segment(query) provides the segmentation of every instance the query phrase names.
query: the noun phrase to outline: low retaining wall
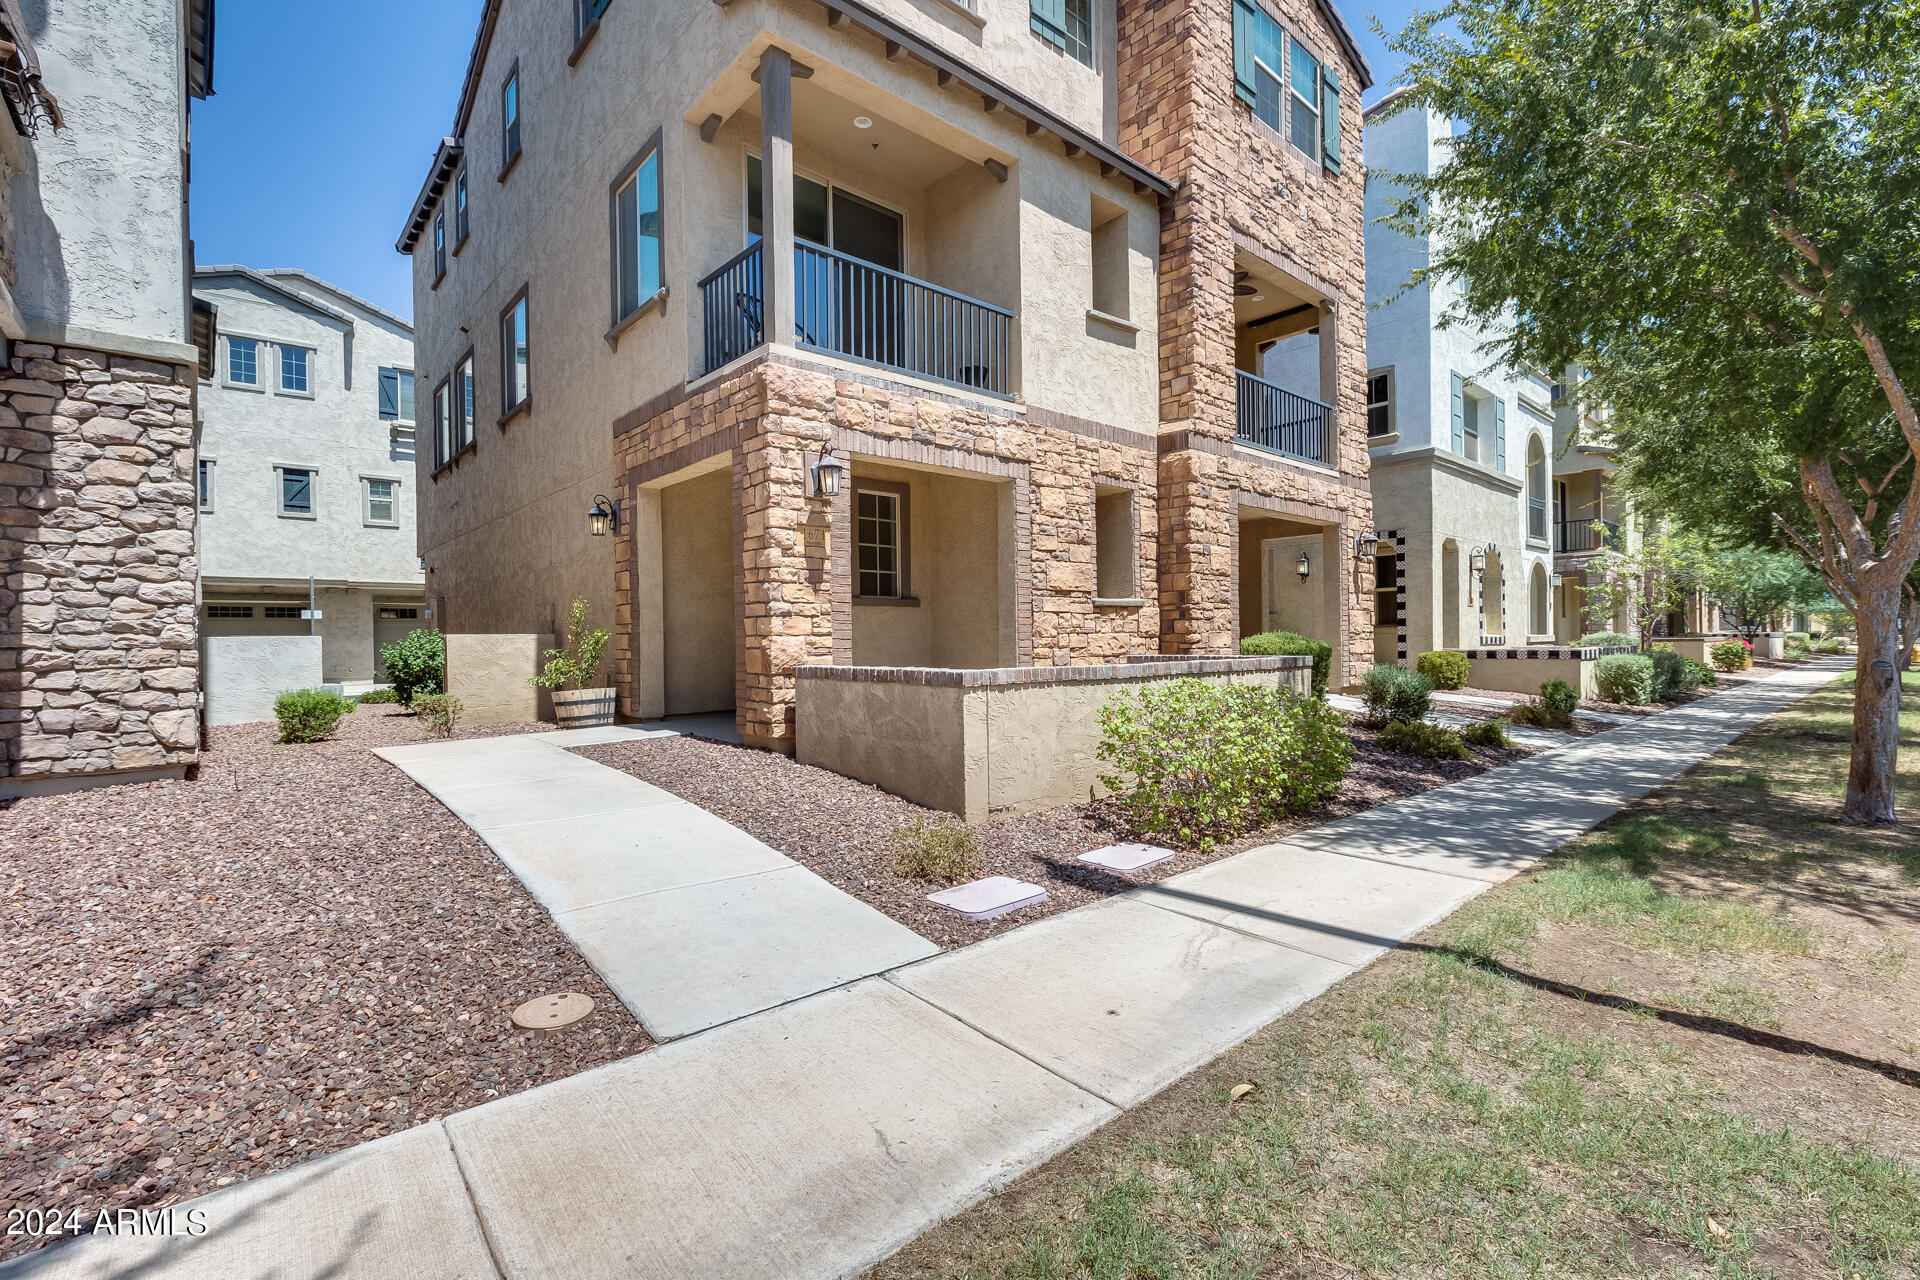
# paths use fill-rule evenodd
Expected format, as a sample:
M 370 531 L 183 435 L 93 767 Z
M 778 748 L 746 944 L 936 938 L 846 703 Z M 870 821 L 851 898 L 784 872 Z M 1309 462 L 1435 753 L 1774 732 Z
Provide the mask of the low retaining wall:
M 317 635 L 286 636 L 205 636 L 202 640 L 206 724 L 214 726 L 274 720 L 274 700 L 283 692 L 322 687 L 322 639 Z
M 462 704 L 461 722 L 470 725 L 521 723 L 552 719 L 550 695 L 530 682 L 543 667 L 542 652 L 555 646 L 552 635 L 518 634 L 451 634 L 446 634 L 446 687 Z
M 1470 662 L 1469 685 L 1476 688 L 1537 695 L 1542 684 L 1554 680 L 1560 680 L 1577 689 L 1583 699 L 1597 697 L 1597 689 L 1594 678 L 1594 665 L 1600 658 L 1613 654 L 1632 654 L 1638 651 L 1630 646 L 1609 647 L 1554 647 L 1475 649 L 1463 650 Z
M 1288 687 L 1305 697 L 1311 686 L 1311 658 L 1304 656 L 1251 658 L 1135 660 L 1115 666 L 968 669 L 826 666 L 797 667 L 796 758 L 865 781 L 910 800 L 976 821 L 1086 800 L 1103 792 L 1097 777 L 1104 769 L 1096 754 L 1101 735 L 1097 712 L 1115 692 L 1192 676 L 1216 683 L 1250 683 Z

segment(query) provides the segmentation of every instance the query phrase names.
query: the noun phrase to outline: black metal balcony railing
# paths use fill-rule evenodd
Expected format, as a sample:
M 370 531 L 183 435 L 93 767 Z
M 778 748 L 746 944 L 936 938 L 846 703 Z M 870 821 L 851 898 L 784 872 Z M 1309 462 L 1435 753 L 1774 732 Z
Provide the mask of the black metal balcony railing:
M 1265 381 L 1243 371 L 1238 371 L 1237 438 L 1246 443 L 1306 461 L 1333 466 L 1333 410 L 1326 404 Z
M 1555 552 L 1565 554 L 1592 552 L 1617 543 L 1619 532 L 1619 525 L 1611 520 L 1587 519 L 1558 522 L 1555 543 Z
M 798 346 L 952 385 L 1011 397 L 1011 312 L 808 242 L 795 245 L 795 341 Z M 711 372 L 764 342 L 762 254 L 757 243 L 702 279 L 705 370 Z

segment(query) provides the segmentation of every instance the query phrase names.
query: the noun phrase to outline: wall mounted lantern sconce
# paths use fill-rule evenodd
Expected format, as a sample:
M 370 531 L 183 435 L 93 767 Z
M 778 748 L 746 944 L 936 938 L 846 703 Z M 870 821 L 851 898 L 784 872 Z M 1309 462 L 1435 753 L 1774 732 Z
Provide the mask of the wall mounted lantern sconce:
M 603 495 L 596 495 L 592 506 L 587 514 L 590 532 L 593 537 L 604 537 L 610 528 L 617 533 L 619 528 L 619 504 Z
M 1308 552 L 1302 551 L 1299 556 L 1295 566 L 1295 570 L 1299 580 L 1303 583 L 1307 582 L 1310 576 L 1311 568 Z
M 843 480 L 848 468 L 844 463 L 832 455 L 830 446 L 823 446 L 820 456 L 810 464 L 815 497 L 834 498 L 840 494 Z
M 1366 533 L 1357 536 L 1355 541 L 1356 559 L 1363 561 L 1369 561 L 1377 556 L 1381 540 L 1376 534 Z

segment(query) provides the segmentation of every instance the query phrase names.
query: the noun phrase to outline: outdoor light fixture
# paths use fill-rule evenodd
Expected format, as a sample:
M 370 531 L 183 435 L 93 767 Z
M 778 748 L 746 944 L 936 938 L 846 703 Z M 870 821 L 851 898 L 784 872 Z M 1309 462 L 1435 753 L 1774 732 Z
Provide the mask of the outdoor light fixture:
M 823 446 L 820 456 L 809 466 L 813 479 L 814 495 L 831 499 L 839 495 L 847 466 L 832 455 L 830 446 Z
M 1355 539 L 1356 558 L 1362 561 L 1371 560 L 1377 556 L 1381 539 L 1375 534 L 1368 533 L 1359 535 Z
M 1558 573 L 1550 575 L 1550 588 L 1555 591 L 1559 591 L 1564 585 L 1564 576 Z
M 1302 551 L 1299 556 L 1295 566 L 1296 572 L 1301 582 L 1304 583 L 1309 579 L 1311 567 L 1308 552 Z
M 860 115 L 853 118 L 853 123 L 856 128 L 863 130 L 871 129 L 874 123 L 870 117 L 864 115 Z
M 617 533 L 619 526 L 618 504 L 604 495 L 596 495 L 592 506 L 587 514 L 591 536 L 604 537 L 610 528 Z

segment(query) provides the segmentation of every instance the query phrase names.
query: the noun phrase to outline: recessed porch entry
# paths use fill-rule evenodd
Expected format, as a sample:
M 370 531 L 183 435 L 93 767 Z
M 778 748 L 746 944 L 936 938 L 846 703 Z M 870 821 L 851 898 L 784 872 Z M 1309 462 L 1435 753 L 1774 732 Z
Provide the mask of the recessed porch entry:
M 1005 399 L 1016 391 L 1013 312 L 978 295 L 997 291 L 1011 303 L 1017 285 L 1001 259 L 1004 244 L 1017 243 L 1017 187 L 996 180 L 986 169 L 895 120 L 879 101 L 856 101 L 807 78 L 791 82 L 792 178 L 784 195 L 788 210 L 768 210 L 763 156 L 743 147 L 737 158 L 743 248 L 700 279 L 702 374 L 712 372 L 767 342 L 768 275 L 764 237 L 771 212 L 791 213 L 793 334 L 780 340 L 814 351 Z
M 1333 316 L 1316 290 L 1248 252 L 1237 253 L 1233 278 L 1237 396 L 1236 438 L 1242 443 L 1297 459 L 1328 466 L 1337 465 L 1334 412 L 1324 391 L 1335 383 Z
M 1331 644 L 1334 650 L 1333 688 L 1343 685 L 1341 574 L 1353 572 L 1343 551 L 1345 540 L 1338 525 L 1322 525 L 1281 517 L 1259 508 L 1241 507 L 1238 519 L 1239 547 L 1238 596 L 1241 637 L 1267 631 L 1288 631 Z

